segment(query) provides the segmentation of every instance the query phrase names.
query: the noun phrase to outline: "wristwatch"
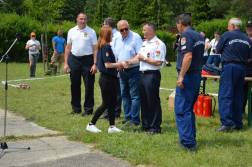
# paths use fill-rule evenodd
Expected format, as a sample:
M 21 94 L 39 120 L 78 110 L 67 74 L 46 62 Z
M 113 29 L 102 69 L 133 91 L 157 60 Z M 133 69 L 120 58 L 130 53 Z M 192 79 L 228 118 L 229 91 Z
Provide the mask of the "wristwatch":
M 93 64 L 97 66 L 97 63 L 95 63 Z
M 143 62 L 146 62 L 146 58 L 144 58 Z

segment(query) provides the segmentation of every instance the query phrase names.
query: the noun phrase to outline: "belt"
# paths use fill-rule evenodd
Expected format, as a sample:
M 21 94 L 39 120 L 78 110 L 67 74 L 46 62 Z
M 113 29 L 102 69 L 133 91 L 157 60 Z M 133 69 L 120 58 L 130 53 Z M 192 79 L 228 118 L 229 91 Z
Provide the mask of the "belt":
M 135 67 L 124 69 L 122 69 L 122 72 L 125 72 L 130 71 L 136 68 L 139 68 L 139 66 L 135 66 Z
M 89 57 L 93 57 L 93 54 L 88 55 L 78 56 L 73 55 L 73 57 L 78 58 L 76 59 L 81 59 Z
M 223 64 L 221 65 L 234 64 L 238 64 L 246 66 L 246 63 L 237 61 L 225 61 L 221 63 Z
M 201 70 L 189 70 L 185 73 L 188 74 L 196 74 L 201 73 Z M 180 70 L 178 70 L 178 73 L 180 73 Z
M 141 71 L 142 74 L 151 74 L 157 72 L 159 72 L 159 70 L 148 70 L 146 71 Z
M 38 56 L 38 54 L 30 54 L 33 56 Z

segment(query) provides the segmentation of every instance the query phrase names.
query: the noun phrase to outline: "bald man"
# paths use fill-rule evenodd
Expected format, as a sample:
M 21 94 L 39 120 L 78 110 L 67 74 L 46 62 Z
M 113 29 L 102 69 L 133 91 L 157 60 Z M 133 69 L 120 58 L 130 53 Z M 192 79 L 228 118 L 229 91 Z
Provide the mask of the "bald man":
M 122 99 L 125 117 L 125 120 L 119 122 L 123 124 L 127 123 L 126 126 L 128 127 L 132 126 L 136 126 L 140 124 L 140 120 L 139 116 L 140 108 L 139 89 L 138 89 L 140 73 L 139 68 L 139 63 L 132 65 L 130 65 L 128 69 L 123 69 L 123 70 L 119 72 L 120 76 L 121 97 Z M 120 35 L 116 37 L 113 41 L 112 46 L 113 51 L 115 55 L 118 59 L 118 62 L 122 62 L 133 58 L 137 55 L 141 48 L 143 41 L 139 34 L 138 34 L 134 32 L 130 31 L 130 26 L 126 20 L 120 20 L 117 25 L 118 30 L 120 33 Z
M 245 67 L 248 61 L 250 61 L 252 56 L 252 43 L 249 37 L 244 34 L 240 29 L 243 23 L 237 18 L 231 18 L 228 23 L 228 32 L 225 32 L 222 36 L 216 47 L 215 53 L 221 53 L 222 69 L 220 76 L 219 92 L 218 96 L 219 106 L 220 120 L 222 124 L 216 131 L 228 131 L 232 129 L 241 130 L 243 127 L 242 119 L 243 97 L 243 91 L 240 91 L 244 84 L 245 72 Z

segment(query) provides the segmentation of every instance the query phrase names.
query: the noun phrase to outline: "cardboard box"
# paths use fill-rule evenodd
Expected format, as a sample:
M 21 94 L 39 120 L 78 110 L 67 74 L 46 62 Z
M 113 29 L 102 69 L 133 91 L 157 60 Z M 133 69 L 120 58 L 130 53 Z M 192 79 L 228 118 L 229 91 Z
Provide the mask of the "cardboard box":
M 171 93 L 167 99 L 168 101 L 168 109 L 170 110 L 174 110 L 174 106 L 175 96 L 175 91 L 172 93 Z

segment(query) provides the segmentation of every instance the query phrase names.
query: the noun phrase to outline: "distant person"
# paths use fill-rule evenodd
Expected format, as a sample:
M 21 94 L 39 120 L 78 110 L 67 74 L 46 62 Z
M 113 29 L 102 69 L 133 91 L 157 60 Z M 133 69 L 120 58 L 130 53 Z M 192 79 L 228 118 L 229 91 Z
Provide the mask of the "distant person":
M 246 25 L 246 34 L 251 40 L 252 42 L 252 19 L 248 19 L 250 20 L 247 20 Z M 243 110 L 243 114 L 245 114 L 245 108 L 247 103 L 248 95 L 248 82 L 245 82 L 244 85 L 244 97 Z M 252 77 L 252 62 L 249 62 L 246 66 L 246 77 Z
M 208 45 L 209 48 L 211 48 L 210 55 L 208 58 L 207 62 L 206 63 L 206 64 L 210 64 L 215 63 L 213 64 L 217 67 L 219 67 L 221 60 L 220 56 L 222 55 L 220 54 L 214 53 L 213 50 L 217 48 L 216 47 L 220 39 L 220 32 L 218 31 L 217 30 L 214 34 L 215 38 L 211 40 L 211 41 Z M 217 83 L 217 78 L 216 80 L 215 78 L 213 83 L 217 84 L 215 83 Z
M 33 32 L 30 34 L 31 38 L 26 44 L 25 50 L 29 50 L 29 54 L 30 68 L 30 77 L 35 77 L 36 67 L 39 56 L 39 50 L 41 50 L 41 46 L 39 41 L 37 40 L 36 39 L 36 34 Z
M 233 129 L 239 130 L 243 129 L 242 115 L 243 101 L 243 91 L 240 89 L 243 88 L 247 61 L 250 61 L 252 56 L 252 43 L 250 38 L 244 34 L 242 32 L 240 29 L 242 25 L 242 21 L 237 18 L 231 18 L 228 23 L 228 31 L 223 34 L 216 48 L 215 52 L 223 54 L 221 58 L 222 64 L 222 70 L 220 76 L 220 80 L 218 96 L 219 108 L 220 117 L 221 125 L 216 131 L 224 132 Z
M 121 130 L 116 127 L 115 124 L 115 111 L 117 100 L 117 90 L 116 83 L 118 79 L 117 77 L 118 73 L 116 67 L 118 67 L 122 66 L 122 63 L 116 63 L 116 60 L 110 45 L 110 43 L 112 40 L 112 29 L 109 27 L 102 27 L 100 31 L 97 46 L 98 51 L 97 56 L 97 66 L 100 73 L 99 83 L 101 91 L 102 99 L 102 103 L 97 109 L 90 123 L 87 124 L 86 130 L 94 133 L 101 132 L 101 130 L 96 127 L 96 123 L 99 118 L 106 109 L 108 109 L 110 126 L 109 125 L 108 131 L 109 133 L 114 132 L 121 132 Z M 123 65 L 125 66 L 125 62 Z
M 121 107 L 122 101 L 121 96 L 120 81 L 119 77 L 120 79 L 119 71 L 118 73 L 116 82 L 117 94 L 117 103 L 115 111 L 115 116 L 118 120 L 120 117 L 121 111 Z M 110 27 L 112 28 L 113 36 L 112 41 L 110 43 L 111 47 L 113 44 L 114 39 L 121 35 L 115 28 L 115 22 L 113 18 L 109 17 L 104 20 L 104 27 Z M 105 118 L 107 119 L 109 118 L 108 111 L 108 109 L 105 114 L 101 117 L 101 119 Z M 119 55 L 115 55 L 116 62 L 118 61 L 118 57 L 117 56 Z
M 86 25 L 87 17 L 85 13 L 79 13 L 76 19 L 78 23 L 78 25 L 72 28 L 68 31 L 67 44 L 65 51 L 65 58 L 64 73 L 68 73 L 70 69 L 68 65 L 68 60 L 71 52 L 72 53 L 71 64 L 71 69 L 70 73 L 71 77 L 71 92 L 72 100 L 71 98 L 72 112 L 69 114 L 78 114 L 82 112 L 81 101 L 81 79 L 83 78 L 84 83 L 85 87 L 85 92 L 84 113 L 81 115 L 84 117 L 93 113 L 94 99 L 94 90 L 95 74 L 97 71 L 96 57 L 97 55 L 97 37 L 95 31 Z
M 209 40 L 206 35 L 206 32 L 205 31 L 201 31 L 200 34 L 204 37 L 205 41 L 205 46 L 204 53 L 202 61 L 202 66 L 205 65 L 208 59 L 208 51 L 209 45 L 208 47 L 209 43 Z
M 53 37 L 52 41 L 53 51 L 54 49 L 53 55 L 51 59 L 51 65 L 52 65 L 57 62 L 57 60 L 59 61 L 58 66 L 58 71 L 56 72 L 61 73 L 60 69 L 61 69 L 62 62 L 64 62 L 64 54 L 66 53 L 64 53 L 66 45 L 66 41 L 63 37 L 62 35 L 62 31 L 60 28 L 57 33 L 58 35 L 54 37 Z

